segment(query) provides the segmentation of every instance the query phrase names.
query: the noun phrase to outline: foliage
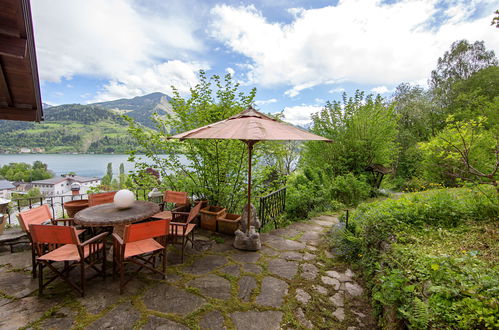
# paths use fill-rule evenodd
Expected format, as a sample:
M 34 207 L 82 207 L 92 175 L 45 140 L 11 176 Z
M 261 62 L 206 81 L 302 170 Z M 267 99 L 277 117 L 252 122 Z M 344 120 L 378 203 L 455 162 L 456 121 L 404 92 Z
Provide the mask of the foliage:
M 0 168 L 0 176 L 10 181 L 20 181 L 29 182 L 38 180 L 42 180 L 50 178 L 54 176 L 53 172 L 47 169 L 47 165 L 39 161 L 35 161 L 32 165 L 25 163 L 12 163 L 5 165 Z
M 323 110 L 312 116 L 314 122 L 312 131 L 317 134 L 332 139 L 334 143 L 326 144 L 319 142 L 306 142 L 301 161 L 304 166 L 322 168 L 330 177 L 350 173 L 357 175 L 364 173 L 365 167 L 371 164 L 381 164 L 389 167 L 397 153 L 397 121 L 393 106 L 389 105 L 379 96 L 369 95 L 365 96 L 363 92 L 357 91 L 353 97 L 347 98 L 347 94 L 343 94 L 343 102 L 328 102 Z
M 487 118 L 481 117 L 464 122 L 456 121 L 450 115 L 447 127 L 443 130 L 435 137 L 428 142 L 421 145 L 422 150 L 425 152 L 425 157 L 427 177 L 432 177 L 434 182 L 442 181 L 447 184 L 451 184 L 453 179 L 458 178 L 465 180 L 481 183 L 489 183 L 495 186 L 499 189 L 497 181 L 499 177 L 498 169 L 499 145 L 497 131 L 484 129 L 484 124 Z M 442 176 L 440 180 L 438 176 Z
M 497 229 L 496 219 L 499 215 L 499 200 L 493 188 L 486 186 L 479 190 L 465 188 L 453 189 L 440 189 L 403 195 L 397 199 L 389 199 L 361 205 L 351 216 L 348 228 L 337 232 L 333 238 L 335 245 L 344 256 L 362 267 L 372 293 L 373 304 L 381 315 L 386 309 L 395 309 L 398 317 L 406 322 L 409 328 L 493 328 L 499 325 L 497 297 L 499 284 Z
M 21 207 L 29 206 L 28 205 L 39 202 L 39 199 L 43 196 L 39 189 L 40 188 L 32 188 L 25 193 L 12 193 L 11 198 L 13 200 L 18 200 L 18 202 L 14 204 L 15 203 L 11 203 L 12 207 L 17 207 L 18 205 Z
M 207 198 L 212 204 L 225 206 L 231 211 L 239 210 L 245 200 L 247 164 L 247 146 L 240 141 L 234 140 L 193 140 L 185 141 L 166 140 L 171 133 L 183 132 L 225 119 L 241 111 L 250 105 L 253 101 L 256 91 L 252 90 L 248 95 L 238 91 L 239 84 L 233 83 L 230 75 L 226 75 L 223 79 L 215 75 L 208 79 L 202 70 L 199 76 L 200 82 L 190 90 L 190 98 L 184 99 L 174 87 L 174 95 L 171 100 L 172 114 L 168 115 L 163 118 L 154 117 L 158 131 L 147 131 L 128 117 L 130 126 L 129 131 L 145 151 L 145 156 L 153 160 L 152 165 L 137 156 L 135 152 L 131 153 L 130 160 L 135 161 L 136 166 L 142 174 L 146 168 L 152 167 L 160 171 L 163 185 L 176 190 L 186 191 L 197 197 Z M 257 151 L 255 157 L 257 167 L 259 157 Z M 163 158 L 159 155 L 169 155 Z M 257 190 L 254 195 L 258 194 Z

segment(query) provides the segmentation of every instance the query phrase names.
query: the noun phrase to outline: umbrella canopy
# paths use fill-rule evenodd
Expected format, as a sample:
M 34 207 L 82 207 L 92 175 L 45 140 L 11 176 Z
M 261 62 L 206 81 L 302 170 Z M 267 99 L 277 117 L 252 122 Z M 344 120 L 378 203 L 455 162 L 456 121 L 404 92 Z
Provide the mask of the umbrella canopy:
M 247 231 L 248 236 L 250 232 L 251 206 L 251 160 L 253 145 L 257 142 L 261 141 L 284 140 L 311 141 L 309 140 L 332 142 L 331 140 L 311 133 L 307 131 L 279 121 L 257 111 L 251 107 L 227 119 L 182 133 L 174 135 L 170 138 L 183 140 L 184 139 L 236 139 L 241 140 L 247 144 L 249 156 L 248 163 L 248 195 L 247 214 L 248 216 Z
M 261 113 L 250 107 L 236 115 L 224 120 L 172 136 L 171 138 L 182 139 L 237 139 L 245 141 L 285 140 L 312 140 L 327 141 L 331 142 L 331 140 L 325 138 L 311 133 L 307 131 L 279 121 Z

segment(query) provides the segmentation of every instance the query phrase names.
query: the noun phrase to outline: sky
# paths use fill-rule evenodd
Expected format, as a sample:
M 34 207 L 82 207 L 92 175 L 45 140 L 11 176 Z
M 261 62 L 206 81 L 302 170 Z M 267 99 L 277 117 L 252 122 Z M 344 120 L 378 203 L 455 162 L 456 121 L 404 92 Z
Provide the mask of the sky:
M 283 112 L 287 121 L 301 126 L 310 122 L 310 114 L 321 109 L 327 101 L 340 100 L 344 91 L 351 96 L 356 89 L 390 98 L 397 85 L 404 82 L 426 86 L 431 70 L 436 68 L 438 58 L 457 40 L 466 39 L 470 41 L 483 40 L 487 48 L 499 55 L 499 30 L 490 25 L 495 11 L 499 6 L 499 0 L 401 0 L 342 0 L 338 1 L 310 0 L 234 1 L 187 0 L 31 0 L 38 64 L 43 102 L 54 105 L 70 103 L 84 104 L 133 97 L 159 91 L 171 95 L 171 85 L 175 86 L 184 96 L 188 96 L 189 88 L 197 85 L 199 70 L 205 70 L 209 75 L 230 73 L 246 92 L 255 87 L 257 91 L 255 107 L 267 113 Z

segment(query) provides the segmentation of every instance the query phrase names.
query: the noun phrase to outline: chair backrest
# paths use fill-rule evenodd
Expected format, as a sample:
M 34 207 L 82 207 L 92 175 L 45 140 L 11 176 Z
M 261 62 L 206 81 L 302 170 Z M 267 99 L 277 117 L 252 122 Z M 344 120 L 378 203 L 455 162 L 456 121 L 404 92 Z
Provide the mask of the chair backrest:
M 104 193 L 88 194 L 89 206 L 94 206 L 102 204 L 111 203 L 113 203 L 116 192 L 108 192 Z
M 22 229 L 26 232 L 30 232 L 29 225 L 34 224 L 39 225 L 45 222 L 52 220 L 52 216 L 48 205 L 45 204 L 38 207 L 25 211 L 19 213 L 18 216 Z
M 29 227 L 31 236 L 34 244 L 79 244 L 79 240 L 76 231 L 75 227 L 69 226 L 51 226 L 45 225 L 31 224 Z
M 188 204 L 188 196 L 187 192 L 169 191 L 165 191 L 164 196 L 164 202 L 171 203 L 173 203 L 177 205 L 181 205 Z
M 125 228 L 123 238 L 124 243 L 133 242 L 149 238 L 151 238 L 169 235 L 169 226 L 170 220 L 166 219 L 161 220 L 151 221 L 142 223 L 127 225 Z
M 195 217 L 197 217 L 200 211 L 202 204 L 202 202 L 198 202 L 195 207 L 193 207 L 189 213 L 186 223 L 190 223 Z

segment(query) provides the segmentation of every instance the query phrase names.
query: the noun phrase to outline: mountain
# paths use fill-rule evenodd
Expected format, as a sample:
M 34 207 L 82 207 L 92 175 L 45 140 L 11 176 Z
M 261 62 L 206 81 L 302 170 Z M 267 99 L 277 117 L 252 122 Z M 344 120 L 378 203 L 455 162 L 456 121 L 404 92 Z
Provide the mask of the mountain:
M 136 97 L 130 99 L 121 99 L 112 101 L 95 103 L 91 104 L 92 105 L 97 106 L 117 112 L 121 114 L 125 114 L 129 116 L 146 127 L 155 128 L 153 121 L 150 118 L 156 113 L 161 116 L 172 112 L 172 108 L 169 102 L 171 99 L 168 95 L 158 92 Z
M 57 106 L 44 107 L 44 121 L 40 123 L 12 121 L 0 121 L 0 152 L 19 152 L 21 148 L 42 148 L 43 152 L 52 153 L 85 152 L 94 153 L 124 153 L 129 149 L 138 147 L 128 133 L 128 125 L 121 115 L 126 114 L 145 126 L 150 128 L 154 126 L 149 117 L 155 113 L 162 115 L 171 112 L 170 97 L 161 93 L 153 93 L 144 96 L 86 105 L 76 104 L 68 104 Z
M 44 110 L 49 108 L 54 106 L 46 103 L 43 103 L 42 101 L 42 109 L 44 109 Z

